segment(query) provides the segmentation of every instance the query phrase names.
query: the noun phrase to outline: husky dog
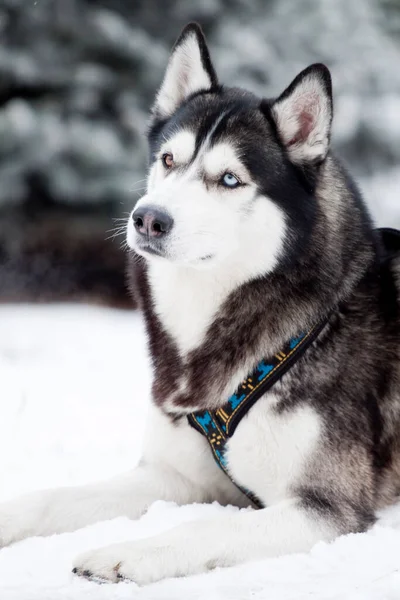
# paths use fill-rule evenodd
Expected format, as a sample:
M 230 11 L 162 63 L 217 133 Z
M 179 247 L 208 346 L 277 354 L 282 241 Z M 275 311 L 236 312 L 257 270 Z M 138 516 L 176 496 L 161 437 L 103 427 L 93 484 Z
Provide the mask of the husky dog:
M 185 503 L 216 501 L 245 508 L 250 502 L 241 489 L 251 490 L 265 507 L 260 510 L 236 511 L 219 518 L 182 525 L 153 538 L 93 550 L 76 559 L 74 573 L 116 581 L 126 578 L 144 585 L 164 578 L 194 574 L 266 557 L 307 551 L 319 540 L 329 541 L 341 534 L 366 531 L 374 522 L 377 509 L 394 501 L 400 490 L 400 401 L 399 320 L 400 254 L 387 253 L 352 180 L 331 154 L 332 91 L 329 70 L 319 63 L 306 68 L 277 99 L 261 99 L 242 89 L 219 85 L 201 29 L 193 23 L 184 29 L 175 46 L 153 108 L 149 137 L 151 162 L 147 192 L 135 206 L 128 224 L 128 244 L 137 255 L 132 270 L 133 289 L 142 302 L 154 368 L 153 399 L 142 462 L 130 473 L 103 484 L 41 492 L 0 507 L 0 539 L 3 546 L 31 535 L 45 535 L 71 530 L 122 514 L 136 520 L 156 499 Z M 322 321 L 326 323 L 315 340 L 289 370 L 249 410 L 226 445 L 227 475 L 214 460 L 207 439 L 189 425 L 187 415 L 194 411 L 219 409 L 264 356 L 274 355 L 292 337 Z

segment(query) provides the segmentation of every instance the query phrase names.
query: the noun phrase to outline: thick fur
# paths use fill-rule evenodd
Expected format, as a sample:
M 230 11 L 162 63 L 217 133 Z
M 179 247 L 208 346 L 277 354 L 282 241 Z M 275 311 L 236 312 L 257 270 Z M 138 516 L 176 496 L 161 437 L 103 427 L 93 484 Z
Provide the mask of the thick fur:
M 220 407 L 262 357 L 276 353 L 287 339 L 325 319 L 327 324 L 315 342 L 274 387 L 259 400 L 241 422 L 227 446 L 228 467 L 235 481 L 255 494 L 267 508 L 240 512 L 212 521 L 187 524 L 150 539 L 94 550 L 78 558 L 73 569 L 79 574 L 117 581 L 126 577 L 144 585 L 166 577 L 194 574 L 255 559 L 308 550 L 319 540 L 329 541 L 344 533 L 365 531 L 375 521 L 377 509 L 395 501 L 400 490 L 400 378 L 399 345 L 400 259 L 397 253 L 387 256 L 356 187 L 329 149 L 332 114 L 331 82 L 328 70 L 320 64 L 309 67 L 275 100 L 260 99 L 245 91 L 219 86 L 200 28 L 189 24 L 174 47 L 164 81 L 156 98 L 149 134 L 151 164 L 147 193 L 139 202 L 128 225 L 128 243 L 135 252 L 131 272 L 132 287 L 144 311 L 154 369 L 153 402 L 142 462 L 134 471 L 107 484 L 43 492 L 0 507 L 0 539 L 4 545 L 31 535 L 49 535 L 120 515 L 138 518 L 156 498 L 180 503 L 217 501 L 245 507 L 249 502 L 215 463 L 206 440 L 188 424 L 186 414 L 192 410 Z M 137 208 L 153 213 L 167 212 L 174 225 L 166 234 L 150 236 L 139 233 L 133 222 Z M 236 178 L 238 185 L 227 187 L 225 177 Z

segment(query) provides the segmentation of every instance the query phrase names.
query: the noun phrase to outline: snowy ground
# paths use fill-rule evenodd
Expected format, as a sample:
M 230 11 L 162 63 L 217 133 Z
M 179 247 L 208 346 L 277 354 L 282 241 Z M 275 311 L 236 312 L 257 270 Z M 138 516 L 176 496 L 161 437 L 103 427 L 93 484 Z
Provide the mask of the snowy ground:
M 139 458 L 149 387 L 149 369 L 144 347 L 144 335 L 139 315 L 96 308 L 64 306 L 39 307 L 9 306 L 0 309 L 0 500 L 43 487 L 78 484 L 103 478 L 130 468 Z M 310 554 L 285 557 L 246 565 L 234 569 L 220 570 L 208 575 L 167 581 L 143 588 L 128 583 L 98 585 L 72 576 L 70 570 L 73 557 L 86 549 L 122 540 L 148 536 L 186 520 L 207 517 L 226 510 L 216 505 L 181 507 L 158 501 L 138 523 L 122 518 L 88 527 L 73 533 L 43 538 L 32 538 L 0 551 L 0 600 L 114 600 L 138 598 L 145 600 L 188 600 L 205 598 L 209 600 L 316 599 L 398 600 L 400 596 L 400 506 L 384 512 L 380 521 L 368 534 L 343 537 L 330 545 L 318 544 Z

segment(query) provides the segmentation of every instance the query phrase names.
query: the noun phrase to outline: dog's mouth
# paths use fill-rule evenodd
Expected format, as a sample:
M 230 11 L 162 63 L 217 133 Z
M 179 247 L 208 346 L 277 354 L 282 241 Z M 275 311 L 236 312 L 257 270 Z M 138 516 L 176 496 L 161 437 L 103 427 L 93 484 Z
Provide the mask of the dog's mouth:
M 148 255 L 162 258 L 167 259 L 174 261 L 173 257 L 166 252 L 163 247 L 156 242 L 152 240 L 143 240 L 141 241 L 136 241 L 135 247 L 137 252 L 138 252 L 144 256 Z M 181 262 L 189 264 L 194 263 L 198 265 L 204 265 L 212 261 L 215 255 L 210 253 L 191 260 L 185 260 L 183 256 L 180 261 L 178 257 L 176 262 Z
M 160 248 L 155 246 L 155 245 L 148 243 L 142 243 L 137 246 L 139 251 L 141 252 L 156 256 L 163 257 L 165 257 L 165 252 L 160 249 Z

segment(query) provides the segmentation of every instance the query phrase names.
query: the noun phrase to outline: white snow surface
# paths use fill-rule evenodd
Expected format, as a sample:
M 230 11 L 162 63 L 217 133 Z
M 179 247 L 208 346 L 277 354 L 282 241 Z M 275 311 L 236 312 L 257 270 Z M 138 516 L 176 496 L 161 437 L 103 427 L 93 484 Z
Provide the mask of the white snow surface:
M 0 306 L 0 501 L 21 493 L 45 487 L 80 484 L 105 478 L 131 468 L 139 459 L 150 386 L 150 372 L 140 314 L 85 306 L 10 306 Z M 135 599 L 282 600 L 323 599 L 396 600 L 400 599 L 400 505 L 383 512 L 379 521 L 368 533 L 345 536 L 330 544 L 320 543 L 310 553 L 260 561 L 229 569 L 219 569 L 207 575 L 167 580 L 140 589 L 135 583 L 97 584 L 71 575 L 71 564 L 75 555 L 91 548 L 119 541 L 150 536 L 184 521 L 211 517 L 236 508 L 222 508 L 216 504 L 179 507 L 172 503 L 156 502 L 144 517 L 135 522 L 122 518 L 96 524 L 73 533 L 28 539 L 0 551 L 0 600 L 109 600 Z

